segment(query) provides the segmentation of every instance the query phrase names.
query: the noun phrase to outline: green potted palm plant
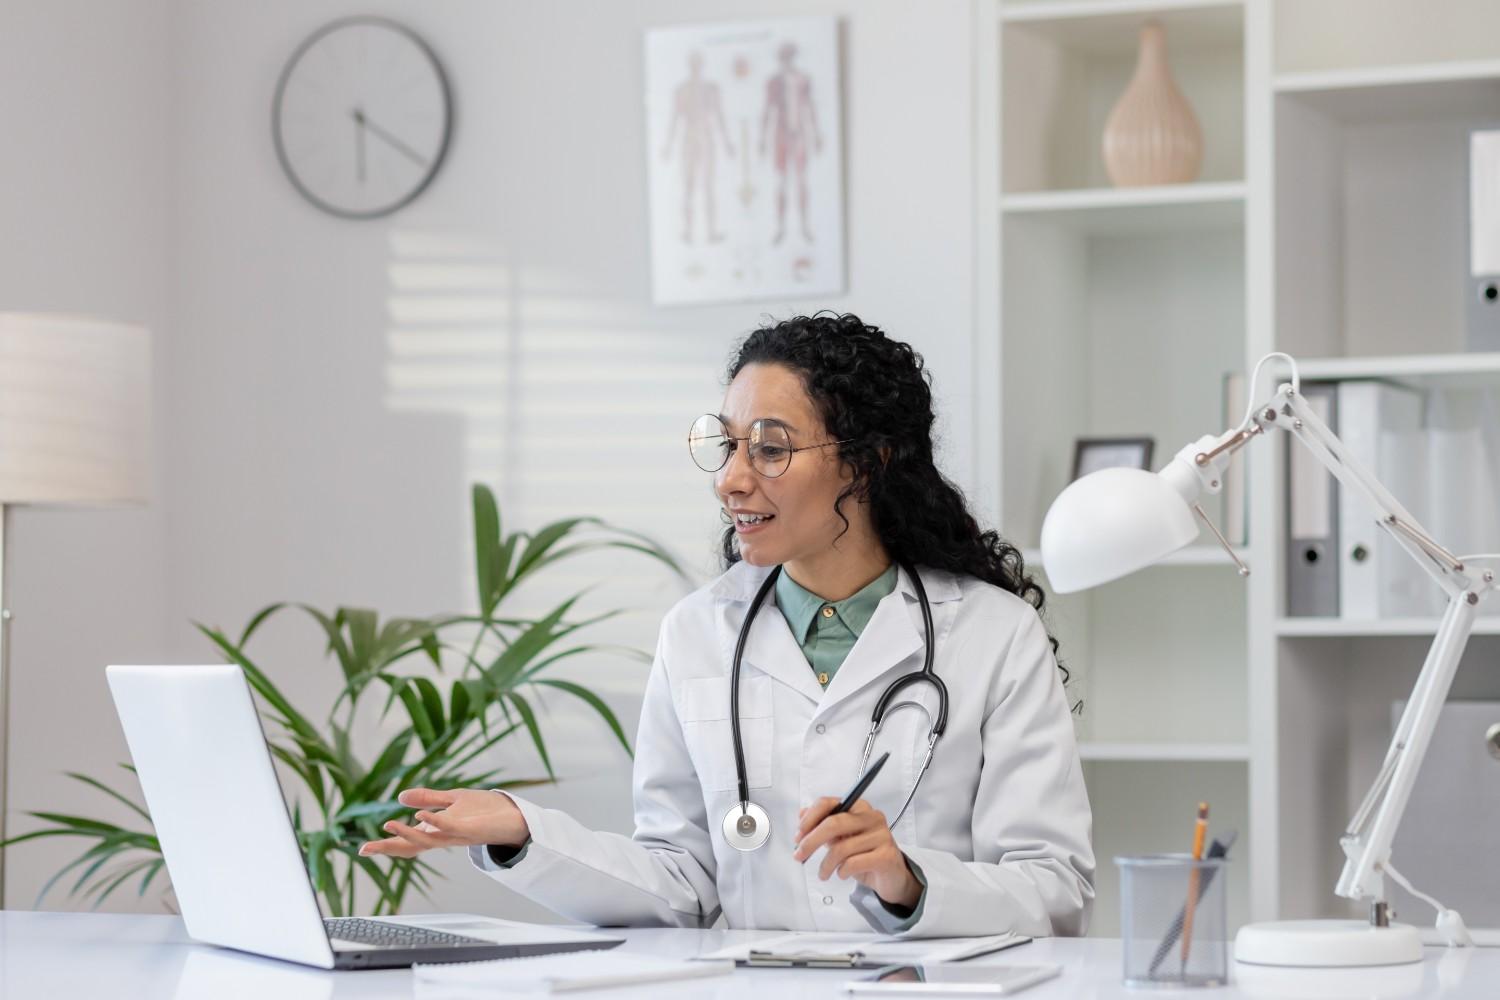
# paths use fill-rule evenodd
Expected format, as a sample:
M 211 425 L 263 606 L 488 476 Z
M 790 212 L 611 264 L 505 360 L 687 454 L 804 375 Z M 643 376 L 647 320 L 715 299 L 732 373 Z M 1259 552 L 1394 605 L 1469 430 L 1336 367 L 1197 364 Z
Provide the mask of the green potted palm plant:
M 640 649 L 585 641 L 589 629 L 622 613 L 619 609 L 577 617 L 578 593 L 539 617 L 514 617 L 503 610 L 520 585 L 562 561 L 604 548 L 648 557 L 685 581 L 687 575 L 669 553 L 646 537 L 586 516 L 554 522 L 534 532 L 503 533 L 499 509 L 489 488 L 475 484 L 472 494 L 478 609 L 476 614 L 381 620 L 373 610 L 342 607 L 328 613 L 304 604 L 274 603 L 255 614 L 238 636 L 202 624 L 197 627 L 225 659 L 241 666 L 261 706 L 271 753 L 300 786 L 291 813 L 314 886 L 331 916 L 355 913 L 360 883 L 374 891 L 373 914 L 396 914 L 412 888 L 425 896 L 436 871 L 422 859 L 377 859 L 358 856 L 359 844 L 382 836 L 381 823 L 406 812 L 395 800 L 399 790 L 410 786 L 508 788 L 556 781 L 535 699 L 548 689 L 584 702 L 629 754 L 630 743 L 616 715 L 595 691 L 552 673 L 559 664 L 578 656 L 603 654 L 650 660 Z M 47 825 L 0 844 L 4 849 L 29 840 L 70 836 L 89 845 L 45 884 L 38 899 L 71 875 L 69 893 L 98 905 L 131 880 L 144 895 L 165 866 L 147 811 L 135 796 L 85 774 L 68 776 L 127 806 L 140 820 L 130 826 L 74 815 L 40 811 L 29 813 Z M 331 707 L 319 719 L 300 711 L 249 653 L 250 640 L 268 620 L 288 612 L 301 613 L 313 621 L 343 681 Z M 496 761 L 499 745 L 522 733 L 541 761 L 545 776 L 508 776 Z M 373 755 L 356 753 L 354 733 L 363 708 L 378 698 L 381 741 Z

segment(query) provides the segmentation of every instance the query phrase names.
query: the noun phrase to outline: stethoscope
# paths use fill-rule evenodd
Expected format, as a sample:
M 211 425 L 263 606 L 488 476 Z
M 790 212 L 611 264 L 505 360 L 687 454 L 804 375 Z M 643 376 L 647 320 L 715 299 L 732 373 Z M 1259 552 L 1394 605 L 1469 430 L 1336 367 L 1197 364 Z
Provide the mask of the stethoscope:
M 743 852 L 755 851 L 767 842 L 770 831 L 770 820 L 764 809 L 750 800 L 745 760 L 740 730 L 739 689 L 742 655 L 753 620 L 765 598 L 772 589 L 781 571 L 778 565 L 767 577 L 752 600 L 738 636 L 732 663 L 730 717 L 738 786 L 738 803 L 725 815 L 722 826 L 723 836 L 730 847 Z M 945 731 L 948 707 L 948 694 L 943 682 L 934 672 L 934 627 L 929 601 L 920 578 L 909 566 L 903 568 L 915 588 L 922 613 L 924 632 L 924 664 L 922 669 L 899 677 L 886 688 L 875 707 L 869 732 L 864 745 L 858 773 L 863 774 L 877 735 L 896 696 L 910 685 L 925 683 L 931 684 L 938 694 L 938 709 L 929 729 L 926 753 L 916 778 L 900 810 L 888 826 L 894 827 L 909 806 L 932 759 L 936 744 Z M 905 701 L 894 707 L 924 707 L 913 701 Z

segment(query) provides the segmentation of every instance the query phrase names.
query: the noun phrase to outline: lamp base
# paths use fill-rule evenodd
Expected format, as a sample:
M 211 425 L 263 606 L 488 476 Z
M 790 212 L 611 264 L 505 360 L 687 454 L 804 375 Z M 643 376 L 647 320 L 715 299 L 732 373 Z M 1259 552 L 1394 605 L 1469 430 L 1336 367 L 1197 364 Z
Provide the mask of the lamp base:
M 1234 953 L 1236 962 L 1261 965 L 1311 967 L 1347 967 L 1399 965 L 1420 962 L 1423 957 L 1421 934 L 1414 926 L 1404 924 L 1376 927 L 1365 921 L 1322 919 L 1262 922 L 1243 926 L 1236 936 Z

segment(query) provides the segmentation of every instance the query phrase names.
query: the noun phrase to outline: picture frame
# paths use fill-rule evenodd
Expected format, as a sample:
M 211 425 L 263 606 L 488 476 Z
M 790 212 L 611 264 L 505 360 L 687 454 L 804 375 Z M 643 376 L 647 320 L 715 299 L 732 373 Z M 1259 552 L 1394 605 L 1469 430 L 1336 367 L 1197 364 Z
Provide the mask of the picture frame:
M 1100 437 L 1076 439 L 1074 449 L 1072 479 L 1076 480 L 1087 474 L 1104 468 L 1123 467 L 1150 470 L 1154 451 L 1154 439 L 1150 437 Z

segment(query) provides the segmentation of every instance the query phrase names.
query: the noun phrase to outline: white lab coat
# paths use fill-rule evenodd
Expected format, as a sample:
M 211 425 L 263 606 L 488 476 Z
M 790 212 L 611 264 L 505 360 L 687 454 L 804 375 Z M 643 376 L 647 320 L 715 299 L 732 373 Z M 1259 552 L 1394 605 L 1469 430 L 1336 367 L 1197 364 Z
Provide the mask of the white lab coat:
M 634 764 L 634 837 L 591 831 L 566 814 L 513 795 L 531 830 L 531 843 L 517 861 L 498 867 L 480 847 L 469 851 L 474 864 L 500 883 L 567 917 L 600 925 L 712 926 L 721 913 L 730 927 L 841 931 L 878 929 L 922 937 L 1017 932 L 1034 936 L 1083 934 L 1093 901 L 1091 818 L 1070 714 L 1044 627 L 1032 606 L 988 582 L 920 568 L 932 609 L 936 639 L 935 669 L 950 692 L 948 726 L 910 807 L 892 832 L 927 884 L 918 919 L 908 928 L 854 880 L 818 880 L 821 851 L 801 865 L 791 856 L 800 807 L 821 796 L 843 796 L 854 782 L 875 703 L 890 681 L 923 665 L 923 628 L 916 592 L 902 570 L 825 692 L 769 594 L 752 626 L 743 657 L 740 704 L 750 795 L 771 817 L 771 839 L 757 851 L 742 854 L 726 845 L 720 824 L 738 798 L 729 716 L 729 684 L 734 645 L 750 601 L 769 570 L 741 563 L 678 603 L 664 619 L 643 705 Z M 926 753 L 928 722 L 922 711 L 909 707 L 889 713 L 870 759 L 889 749 L 892 758 L 863 797 L 894 818 Z M 936 694 L 925 684 L 908 687 L 900 697 L 935 709 Z

